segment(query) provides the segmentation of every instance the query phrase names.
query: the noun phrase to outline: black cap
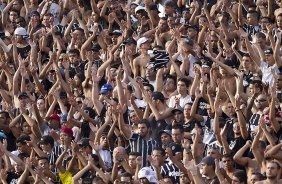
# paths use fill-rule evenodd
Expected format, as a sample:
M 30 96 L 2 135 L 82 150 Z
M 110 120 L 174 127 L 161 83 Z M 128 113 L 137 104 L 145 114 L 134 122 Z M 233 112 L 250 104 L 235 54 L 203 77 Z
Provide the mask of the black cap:
M 236 68 L 236 63 L 234 61 L 229 59 L 225 59 L 223 62 L 224 64 L 233 68 Z
M 40 13 L 38 11 L 34 10 L 32 12 L 31 10 L 30 16 L 36 15 L 40 17 Z
M 270 48 L 264 51 L 265 55 L 273 55 L 273 50 Z
M 49 144 L 54 145 L 54 141 L 53 137 L 49 136 L 50 135 L 47 135 L 43 136 L 39 142 L 40 146 L 41 144 L 45 145 Z
M 179 152 L 182 152 L 183 150 L 180 144 L 174 143 L 171 144 L 171 148 L 173 155 L 174 155 Z
M 152 99 L 164 101 L 165 100 L 164 96 L 161 92 L 155 91 L 157 92 L 153 92 L 152 95 Z
M 212 64 L 212 61 L 208 58 L 202 58 L 201 61 L 201 66 L 203 67 L 207 67 L 211 68 Z
M 81 147 L 86 147 L 90 146 L 89 141 L 91 140 L 88 138 L 83 138 L 79 141 L 78 145 Z
M 122 43 L 127 44 L 132 44 L 137 45 L 136 39 L 135 41 L 132 37 L 131 37 L 127 39 Z
M 99 52 L 101 48 L 99 44 L 97 43 L 95 43 L 91 48 L 92 51 L 95 52 Z
M 24 97 L 28 97 L 27 93 L 25 92 L 21 92 L 18 96 L 19 100 L 20 99 Z
M 120 30 L 114 30 L 113 32 L 109 33 L 110 36 L 117 35 L 117 36 L 121 36 L 122 35 L 122 31 Z
M 198 26 L 194 24 L 195 25 L 188 25 L 188 28 L 191 28 L 197 31 L 198 33 L 199 31 L 199 27 Z

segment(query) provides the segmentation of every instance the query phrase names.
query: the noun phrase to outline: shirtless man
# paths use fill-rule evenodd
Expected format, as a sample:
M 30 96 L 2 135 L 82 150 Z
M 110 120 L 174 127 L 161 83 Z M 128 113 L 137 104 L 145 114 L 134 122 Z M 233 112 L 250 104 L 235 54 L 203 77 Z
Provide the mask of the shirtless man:
M 282 180 L 279 179 L 281 174 L 281 168 L 280 164 L 276 161 L 273 160 L 273 161 L 268 162 L 267 164 L 266 175 L 267 179 L 265 180 L 256 182 L 256 184 L 281 184 L 282 182 Z
M 145 37 L 141 37 L 137 42 L 137 48 L 139 49 L 140 55 L 133 60 L 133 67 L 134 77 L 141 76 L 141 77 L 145 77 L 145 68 L 146 66 L 149 62 L 151 57 L 150 56 L 148 53 L 148 48 L 149 50 L 150 44 L 149 39 Z

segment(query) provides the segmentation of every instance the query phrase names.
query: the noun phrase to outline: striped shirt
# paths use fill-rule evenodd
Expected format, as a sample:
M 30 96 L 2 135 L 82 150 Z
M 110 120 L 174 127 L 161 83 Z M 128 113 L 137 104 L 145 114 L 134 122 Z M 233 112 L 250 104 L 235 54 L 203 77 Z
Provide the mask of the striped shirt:
M 59 156 L 63 153 L 64 149 L 63 146 L 59 145 L 61 146 L 55 146 L 52 151 L 48 156 L 50 166 L 51 165 L 55 165 L 56 162 Z M 68 160 L 68 158 L 72 155 L 71 152 L 70 148 L 67 152 L 67 154 L 64 158 L 62 162 L 62 165 L 66 168 Z M 59 170 L 55 169 L 55 173 L 58 173 L 58 171 Z
M 148 140 L 143 139 L 139 134 L 137 134 L 133 133 L 132 136 L 129 141 L 130 145 L 130 148 L 131 152 L 137 152 L 141 154 L 143 160 L 142 163 L 142 167 L 150 166 L 150 165 L 147 159 L 148 155 L 152 155 L 151 154 L 154 148 L 155 148 L 159 145 L 157 145 L 157 141 L 151 138 Z
M 161 167 L 161 174 L 164 178 L 164 176 L 168 176 L 174 178 L 174 179 L 176 183 L 177 184 L 181 183 L 180 182 L 180 169 L 170 161 L 167 163 L 166 163 L 162 166 Z

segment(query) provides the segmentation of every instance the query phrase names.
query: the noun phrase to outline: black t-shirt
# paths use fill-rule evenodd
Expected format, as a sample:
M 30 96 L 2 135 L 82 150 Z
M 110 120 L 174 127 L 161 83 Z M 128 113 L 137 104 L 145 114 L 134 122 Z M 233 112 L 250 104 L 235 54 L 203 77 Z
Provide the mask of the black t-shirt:
M 166 120 L 162 120 L 156 121 L 154 117 L 153 120 L 150 122 L 152 130 L 152 135 L 151 135 L 153 139 L 157 141 L 160 146 L 161 144 L 161 139 L 159 133 L 160 131 L 165 129 L 166 128 L 168 124 L 164 121 Z
M 92 184 L 92 182 L 95 177 L 96 173 L 94 171 L 94 173 L 90 171 L 87 171 L 86 174 L 85 172 L 81 178 L 82 178 L 82 183 L 85 184 Z
M 26 59 L 27 58 L 29 53 L 31 49 L 31 46 L 29 45 L 26 46 L 21 48 L 19 47 L 17 47 L 17 51 L 20 56 L 24 59 Z
M 10 184 L 17 184 L 18 183 L 18 179 L 19 179 L 22 173 L 8 172 L 7 173 L 7 183 Z M 28 182 L 24 182 L 24 184 L 28 184 Z
M 200 98 L 198 102 L 197 109 L 197 114 L 204 116 L 207 116 L 208 115 L 207 111 L 207 107 L 209 104 L 204 98 Z

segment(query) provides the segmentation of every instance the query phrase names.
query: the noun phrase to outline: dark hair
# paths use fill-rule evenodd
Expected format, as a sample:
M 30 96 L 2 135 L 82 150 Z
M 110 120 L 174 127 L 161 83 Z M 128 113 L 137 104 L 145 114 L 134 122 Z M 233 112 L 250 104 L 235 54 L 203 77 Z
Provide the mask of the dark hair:
M 178 81 L 179 83 L 180 81 L 185 83 L 186 87 L 189 87 L 190 83 L 189 79 L 182 77 L 183 78 L 179 78 Z
M 165 150 L 164 149 L 160 147 L 157 147 L 153 149 L 153 151 L 156 150 L 156 151 L 160 151 L 162 156 L 165 156 L 166 154 Z
M 10 118 L 9 113 L 6 111 L 0 111 L 0 114 L 4 114 L 6 119 Z
M 37 157 L 37 161 L 42 160 L 47 160 L 48 162 L 48 157 L 39 157 L 41 156 Z
M 275 160 L 272 160 L 268 162 L 271 163 L 278 165 L 277 166 L 277 168 L 278 170 L 282 168 L 281 167 L 280 164 L 276 161 Z
M 139 156 L 140 156 L 142 155 L 138 152 L 131 152 L 127 155 L 131 156 L 130 155 L 138 157 Z
M 151 126 L 150 122 L 146 119 L 141 119 L 139 123 L 140 124 L 145 124 L 147 128 L 150 128 Z
M 76 54 L 78 56 L 80 56 L 80 53 L 78 49 L 70 49 L 68 53 L 71 54 L 69 53 Z
M 247 184 L 247 176 L 245 172 L 246 171 L 239 170 L 241 171 L 237 171 L 232 175 L 237 178 L 238 178 L 240 182 L 245 182 L 243 183 Z
M 93 184 L 100 181 L 104 181 L 103 180 L 101 177 L 97 176 L 95 178 L 94 176 L 93 183 Z
M 153 93 L 154 89 L 154 86 L 153 85 L 148 83 L 144 83 L 143 86 L 144 84 L 144 88 L 145 86 L 150 87 L 150 89 Z
M 29 142 L 31 140 L 30 136 L 26 135 L 21 135 L 21 136 L 17 138 L 16 143 L 21 143 L 22 145 L 26 145 L 28 140 Z
M 11 10 L 10 8 L 9 14 L 12 12 L 14 12 L 18 14 L 19 17 L 20 13 L 18 10 L 17 10 L 13 8 Z
M 130 177 L 132 180 L 132 175 L 130 173 L 126 172 L 125 173 L 121 173 L 120 177 Z
M 254 80 L 250 81 L 250 84 L 257 85 L 255 86 L 259 87 L 260 91 L 264 90 L 263 89 L 263 86 L 262 81 L 258 80 Z
M 233 162 L 233 156 L 230 154 L 225 154 L 221 157 L 224 158 L 230 158 Z
M 260 38 L 266 39 L 266 35 L 265 34 L 261 32 L 258 32 L 254 35 Z
M 259 139 L 259 144 L 261 148 L 266 149 L 267 145 L 264 141 L 260 140 Z
M 175 2 L 171 0 L 168 0 L 164 2 L 164 6 L 169 6 L 175 8 L 173 7 L 177 7 L 176 6 Z
M 247 12 L 249 13 L 247 14 L 256 14 L 257 19 L 259 20 L 260 16 L 258 12 L 253 10 L 251 10 Z
M 176 85 L 177 77 L 175 75 L 171 75 L 169 74 L 167 75 L 166 76 L 166 81 L 168 79 L 172 79 Z
M 184 129 L 182 125 L 180 124 L 176 124 L 172 126 L 172 129 L 179 129 L 181 133 L 184 133 Z
M 49 13 L 45 13 L 47 14 L 44 14 L 44 16 L 48 16 L 53 17 L 53 14 Z
M 257 176 L 260 181 L 266 179 L 264 175 L 258 172 L 255 172 L 251 174 Z

